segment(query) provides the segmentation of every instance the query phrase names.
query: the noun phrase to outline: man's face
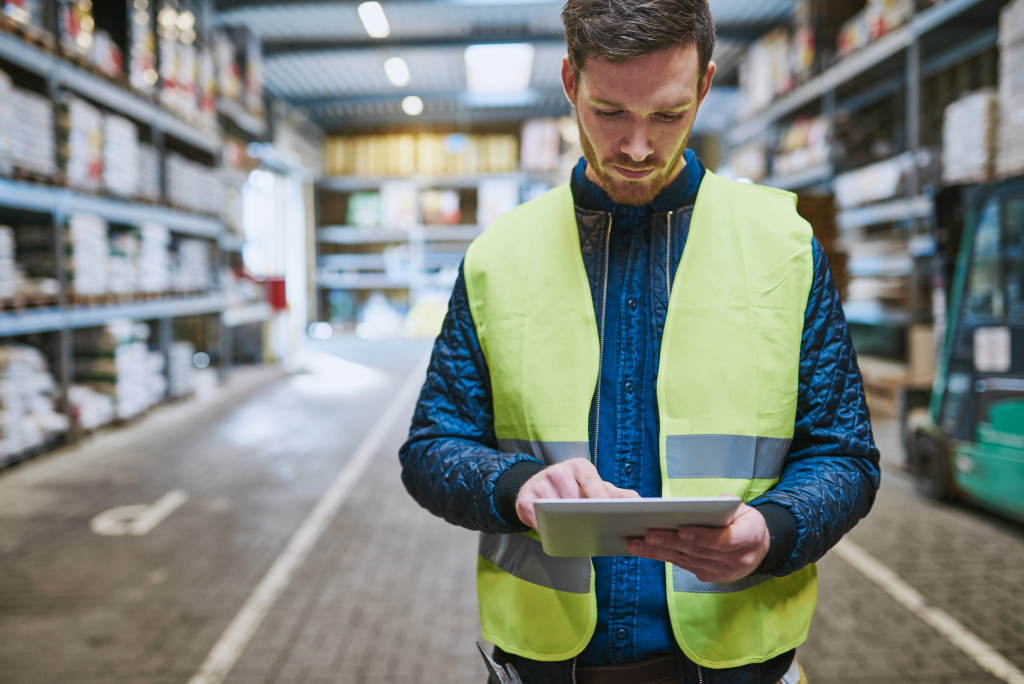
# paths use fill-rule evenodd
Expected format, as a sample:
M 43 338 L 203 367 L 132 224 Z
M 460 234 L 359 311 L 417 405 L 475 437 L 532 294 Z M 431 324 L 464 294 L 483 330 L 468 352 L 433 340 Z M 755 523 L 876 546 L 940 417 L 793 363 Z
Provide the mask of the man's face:
M 700 72 L 697 48 L 691 45 L 663 50 L 620 63 L 613 63 L 600 59 L 588 58 L 576 79 L 566 58 L 562 68 L 563 85 L 570 100 L 575 106 L 588 177 L 601 186 L 613 201 L 622 204 L 639 205 L 649 202 L 677 177 L 685 164 L 683 156 L 698 109 L 709 89 L 715 68 L 714 63 L 709 64 L 702 83 L 698 83 Z

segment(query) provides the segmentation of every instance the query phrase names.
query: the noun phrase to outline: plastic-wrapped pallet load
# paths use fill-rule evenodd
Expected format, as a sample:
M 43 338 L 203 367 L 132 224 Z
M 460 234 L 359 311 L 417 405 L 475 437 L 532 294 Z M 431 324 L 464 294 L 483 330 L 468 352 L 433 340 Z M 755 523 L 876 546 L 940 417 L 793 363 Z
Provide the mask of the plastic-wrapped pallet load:
M 69 216 L 68 241 L 70 257 L 69 266 L 74 294 L 81 296 L 92 296 L 105 294 L 107 289 L 108 263 L 109 259 L 108 224 L 101 218 L 90 214 L 76 213 Z
M 203 292 L 208 290 L 212 287 L 210 252 L 210 245 L 207 241 L 199 239 L 181 239 L 178 244 L 176 267 L 172 274 L 172 284 L 175 292 Z
M 194 360 L 195 348 L 192 343 L 185 341 L 177 341 L 172 344 L 168 352 L 168 395 L 176 398 L 190 395 L 195 389 L 195 380 L 196 370 Z
M 5 299 L 13 298 L 16 294 L 18 278 L 18 272 L 16 259 L 14 230 L 8 226 L 0 226 L 0 298 Z
M 966 96 L 950 104 L 945 110 L 943 126 L 942 177 L 946 183 L 979 183 L 989 181 L 992 175 L 998 126 L 998 98 L 995 89 L 986 89 Z
M 62 122 L 65 129 L 66 146 L 63 150 L 63 154 L 68 186 L 92 192 L 98 192 L 102 189 L 104 177 L 104 164 L 103 115 L 99 109 L 82 99 L 73 97 L 67 102 L 65 118 Z
M 160 176 L 160 159 L 158 151 L 152 145 L 140 144 L 137 151 L 137 178 L 136 195 L 138 199 L 156 203 L 161 201 Z
M 125 295 L 134 293 L 138 291 L 139 270 L 139 258 L 141 247 L 141 241 L 139 235 L 133 231 L 120 231 L 111 236 L 109 252 L 107 279 L 107 291 L 114 294 Z
M 102 394 L 112 397 L 118 419 L 126 419 L 138 415 L 165 397 L 167 386 L 163 373 L 165 361 L 162 353 L 149 350 L 147 342 L 150 334 L 149 326 L 126 319 L 111 319 L 106 327 L 79 331 L 75 346 L 75 372 L 76 382 L 83 384 Z
M 0 350 L 0 465 L 5 465 L 15 460 L 21 455 L 43 446 L 55 436 L 67 431 L 69 422 L 67 417 L 55 410 L 56 383 L 43 354 L 36 348 L 23 345 L 1 345 Z
M 12 108 L 13 88 L 12 81 L 7 73 L 0 71 L 0 174 L 8 175 L 12 172 L 14 163 L 11 137 L 14 113 Z
M 115 419 L 115 407 L 113 398 L 99 392 L 87 385 L 76 384 L 69 387 L 68 398 L 72 413 L 81 429 L 86 430 L 92 430 L 107 425 Z
M 171 205 L 206 214 L 217 215 L 221 213 L 224 202 L 223 180 L 215 169 L 191 161 L 180 155 L 172 153 L 167 156 L 167 186 L 168 200 Z
M 104 117 L 103 126 L 103 181 L 108 192 L 121 197 L 130 198 L 134 196 L 138 189 L 139 152 L 138 127 L 127 118 L 109 114 Z
M 169 247 L 171 240 L 171 233 L 165 226 L 154 223 L 145 223 L 138 228 L 141 238 L 138 256 L 137 280 L 138 291 L 149 294 L 165 293 L 170 291 L 170 262 Z
M 1000 16 L 998 41 L 1000 50 L 999 91 L 999 108 L 1000 128 L 996 170 L 999 175 L 1013 175 L 1024 171 L 1024 0 L 1014 0 L 1003 9 Z
M 21 171 L 29 174 L 52 178 L 57 175 L 53 109 L 50 98 L 14 87 L 11 99 L 11 109 L 14 114 L 11 123 L 11 147 L 14 166 Z

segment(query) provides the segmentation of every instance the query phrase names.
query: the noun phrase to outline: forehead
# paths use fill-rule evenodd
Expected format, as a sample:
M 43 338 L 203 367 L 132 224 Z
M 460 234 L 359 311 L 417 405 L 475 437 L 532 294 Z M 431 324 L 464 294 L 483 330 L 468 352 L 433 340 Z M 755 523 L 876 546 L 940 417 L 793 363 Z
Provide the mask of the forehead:
M 578 85 L 584 98 L 633 107 L 649 106 L 654 108 L 677 105 L 696 97 L 700 68 L 697 48 L 693 44 L 666 49 L 621 62 L 612 62 L 598 58 L 587 58 L 580 71 Z

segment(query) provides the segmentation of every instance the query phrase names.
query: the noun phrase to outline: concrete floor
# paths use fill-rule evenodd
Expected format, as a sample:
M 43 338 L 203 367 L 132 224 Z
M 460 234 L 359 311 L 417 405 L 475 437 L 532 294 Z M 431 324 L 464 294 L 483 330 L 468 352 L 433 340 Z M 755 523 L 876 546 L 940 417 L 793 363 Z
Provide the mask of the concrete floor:
M 0 684 L 170 684 L 429 683 L 482 682 L 486 673 L 473 644 L 479 636 L 473 587 L 476 534 L 450 526 L 421 510 L 402 489 L 396 452 L 404 438 L 429 342 L 368 342 L 345 339 L 312 345 L 295 369 L 254 369 L 236 372 L 211 398 L 165 407 L 125 428 L 99 433 L 76 447 L 52 452 L 0 473 Z M 1024 682 L 1024 529 L 968 507 L 936 504 L 919 498 L 900 469 L 895 424 L 878 418 L 875 426 L 884 461 L 883 487 L 871 516 L 819 564 L 820 598 L 810 640 L 799 653 L 812 683 Z

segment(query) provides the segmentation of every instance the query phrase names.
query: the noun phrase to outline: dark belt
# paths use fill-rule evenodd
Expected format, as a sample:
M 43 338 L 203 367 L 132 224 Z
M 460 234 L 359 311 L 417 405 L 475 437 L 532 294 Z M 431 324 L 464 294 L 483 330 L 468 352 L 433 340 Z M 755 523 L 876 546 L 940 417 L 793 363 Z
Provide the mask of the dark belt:
M 588 666 L 577 666 L 575 680 L 577 684 L 654 684 L 680 682 L 680 661 L 677 655 L 667 655 L 624 665 Z

